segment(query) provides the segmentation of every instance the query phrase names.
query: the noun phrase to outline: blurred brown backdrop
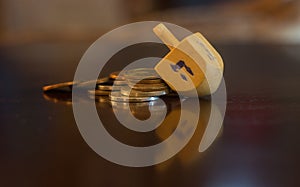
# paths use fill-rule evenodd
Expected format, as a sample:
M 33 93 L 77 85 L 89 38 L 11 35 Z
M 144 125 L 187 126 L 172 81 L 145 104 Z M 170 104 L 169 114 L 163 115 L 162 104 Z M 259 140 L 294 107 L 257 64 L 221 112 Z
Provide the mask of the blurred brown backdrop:
M 211 39 L 218 42 L 262 42 L 299 43 L 300 39 L 300 5 L 298 0 L 247 0 L 239 1 L 211 0 L 213 1 L 203 0 L 199 1 L 193 0 L 168 0 L 164 1 L 154 0 L 111 0 L 109 1 L 101 0 L 12 0 L 0 0 L 0 29 L 0 40 L 1 44 L 10 44 L 36 41 L 71 40 L 94 40 L 102 34 L 118 26 L 135 21 L 152 20 L 159 20 L 174 23 L 185 27 L 193 31 L 199 31 Z

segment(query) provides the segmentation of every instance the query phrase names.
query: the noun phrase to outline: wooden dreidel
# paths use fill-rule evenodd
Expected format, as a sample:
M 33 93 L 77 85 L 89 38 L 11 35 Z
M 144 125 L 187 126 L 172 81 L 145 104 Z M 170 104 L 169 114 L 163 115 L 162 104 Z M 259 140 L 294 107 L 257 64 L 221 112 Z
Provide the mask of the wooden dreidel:
M 185 95 L 189 96 L 191 90 L 196 89 L 199 97 L 209 95 L 215 92 L 219 86 L 222 80 L 224 67 L 222 58 L 218 53 L 204 37 L 200 33 L 196 33 L 184 38 L 181 42 L 177 40 L 173 34 L 172 34 L 162 23 L 153 28 L 154 33 L 166 44 L 171 51 L 156 65 L 154 69 L 166 82 L 173 90 L 184 93 Z

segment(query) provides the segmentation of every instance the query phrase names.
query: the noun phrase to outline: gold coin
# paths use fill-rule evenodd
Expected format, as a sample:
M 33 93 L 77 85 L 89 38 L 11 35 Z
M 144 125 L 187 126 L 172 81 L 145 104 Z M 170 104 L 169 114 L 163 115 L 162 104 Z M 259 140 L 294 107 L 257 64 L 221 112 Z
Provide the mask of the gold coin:
M 120 71 L 114 71 L 116 72 L 112 72 L 109 76 L 111 79 L 118 80 L 125 80 L 125 79 L 122 75 L 118 75 L 120 74 Z
M 160 90 L 150 91 L 142 91 L 138 90 L 130 89 L 130 87 L 122 87 L 121 90 L 121 94 L 126 96 L 135 97 L 143 97 L 160 96 L 165 95 L 169 93 L 169 89 Z
M 127 70 L 124 75 L 125 78 L 128 79 L 138 80 L 147 79 L 159 79 L 160 77 L 157 73 L 153 68 L 139 68 L 135 69 Z
M 158 83 L 160 84 L 133 84 L 135 85 L 128 84 L 128 86 L 132 88 L 132 89 L 144 91 L 148 91 L 161 90 L 165 90 L 169 88 L 163 83 Z
M 127 82 L 124 80 L 114 80 L 113 83 L 116 87 L 117 86 L 127 85 Z
M 113 91 L 117 90 L 120 90 L 122 86 L 118 86 L 108 85 L 102 85 L 100 84 L 96 87 L 100 90 L 106 91 L 104 90 L 109 91 L 115 90 Z
M 86 87 L 90 85 L 101 84 L 105 83 L 109 81 L 109 78 L 107 77 L 103 77 L 105 78 L 101 78 L 96 80 L 92 80 L 81 82 L 75 85 L 78 87 Z
M 110 79 L 107 77 L 103 78 L 101 78 L 96 80 L 92 80 L 79 82 L 75 82 L 73 81 L 61 83 L 49 85 L 47 85 L 42 88 L 44 92 L 51 91 L 72 91 L 72 87 L 74 86 L 83 88 L 92 85 L 101 84 L 106 82 Z
M 108 96 L 111 92 L 112 91 L 104 90 L 89 90 L 89 92 L 88 90 L 89 94 L 97 96 Z
M 153 96 L 147 97 L 131 97 L 122 95 L 120 92 L 111 92 L 109 95 L 109 97 L 111 101 L 122 102 L 148 102 L 153 101 L 158 99 L 158 97 L 151 97 Z
M 58 83 L 58 84 L 47 85 L 42 88 L 44 92 L 45 92 L 53 90 L 62 91 L 71 91 L 72 89 L 73 84 L 74 86 L 74 82 L 71 81 L 71 82 Z
M 125 82 L 124 84 L 124 81 L 120 82 L 115 80 L 110 79 L 106 82 L 102 82 L 104 83 L 97 84 L 97 89 L 102 90 L 107 90 L 111 91 L 112 90 L 120 90 L 123 85 L 124 87 Z
M 160 78 L 156 79 L 146 79 L 138 80 L 128 79 L 126 80 L 128 84 L 154 84 L 163 83 L 165 82 L 161 79 Z

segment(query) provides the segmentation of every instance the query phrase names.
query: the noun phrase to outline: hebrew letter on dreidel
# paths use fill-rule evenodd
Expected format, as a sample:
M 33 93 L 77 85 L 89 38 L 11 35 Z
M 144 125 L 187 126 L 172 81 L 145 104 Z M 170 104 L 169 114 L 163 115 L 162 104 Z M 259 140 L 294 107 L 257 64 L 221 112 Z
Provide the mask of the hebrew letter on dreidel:
M 156 35 L 167 45 L 170 50 L 170 52 L 154 67 L 157 72 L 173 90 L 183 92 L 188 95 L 190 91 L 196 88 L 198 95 L 201 96 L 209 95 L 215 92 L 220 85 L 223 75 L 223 61 L 221 57 L 206 39 L 199 33 L 193 34 L 185 38 L 180 43 L 176 38 L 163 24 L 158 24 L 153 30 Z M 177 90 L 174 90 L 176 86 Z

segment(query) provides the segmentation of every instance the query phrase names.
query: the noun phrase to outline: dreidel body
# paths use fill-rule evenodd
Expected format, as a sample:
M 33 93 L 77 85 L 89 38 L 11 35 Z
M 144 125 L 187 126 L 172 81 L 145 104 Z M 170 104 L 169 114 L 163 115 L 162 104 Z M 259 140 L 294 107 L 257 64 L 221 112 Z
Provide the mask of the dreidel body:
M 222 80 L 224 67 L 222 58 L 207 40 L 199 33 L 192 34 L 181 41 L 178 41 L 173 35 L 163 24 L 158 24 L 153 30 L 156 35 L 169 47 L 170 51 L 154 68 L 157 72 L 174 91 L 185 93 L 188 97 L 191 90 L 196 89 L 199 97 L 209 95 L 215 92 L 219 86 Z

